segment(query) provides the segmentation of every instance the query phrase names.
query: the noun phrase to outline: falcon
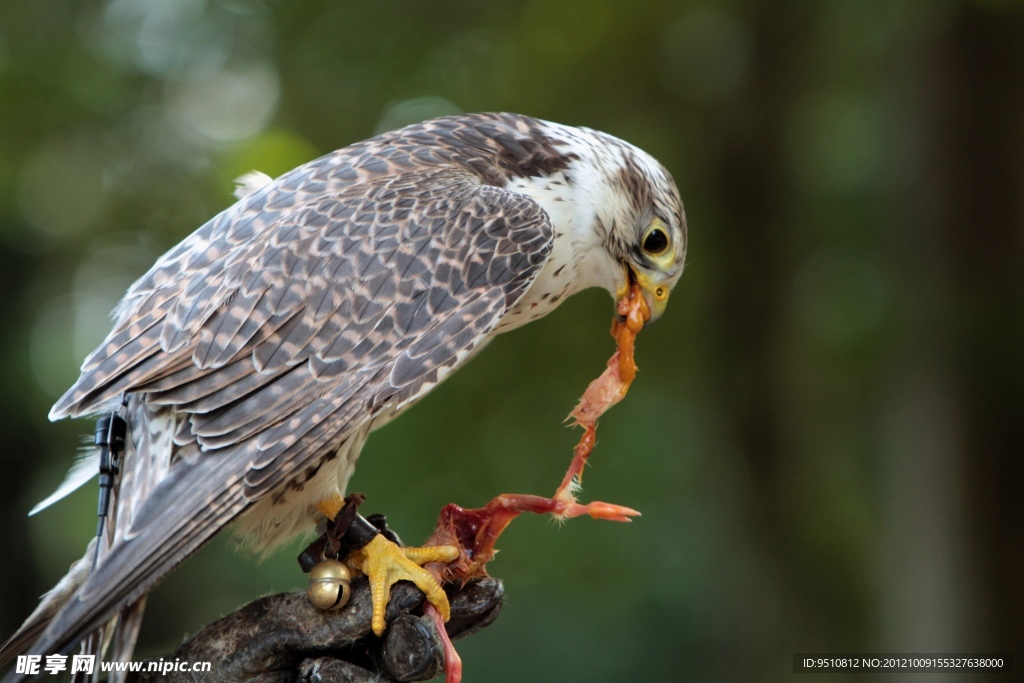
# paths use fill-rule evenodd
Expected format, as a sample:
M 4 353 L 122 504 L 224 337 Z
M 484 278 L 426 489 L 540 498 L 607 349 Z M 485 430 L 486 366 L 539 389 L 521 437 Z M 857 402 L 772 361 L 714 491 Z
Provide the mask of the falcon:
M 506 113 L 449 116 L 389 132 L 323 156 L 279 177 L 250 183 L 249 192 L 166 253 L 128 291 L 114 313 L 114 329 L 82 365 L 81 376 L 49 412 L 52 420 L 120 413 L 129 429 L 106 529 L 0 652 L 0 666 L 26 651 L 45 655 L 62 651 L 116 622 L 114 659 L 130 659 L 147 592 L 177 565 L 229 524 L 250 548 L 268 550 L 336 516 L 367 435 L 407 409 L 499 335 L 543 316 L 580 289 L 602 287 L 617 297 L 638 285 L 655 320 L 683 270 L 688 235 L 680 195 L 668 171 L 647 153 L 608 134 Z M 449 610 L 445 594 L 420 564 L 453 560 L 452 547 L 400 548 L 381 536 L 363 550 L 371 584 L 413 580 L 443 615 Z M 383 612 L 374 615 L 374 631 L 385 629 Z

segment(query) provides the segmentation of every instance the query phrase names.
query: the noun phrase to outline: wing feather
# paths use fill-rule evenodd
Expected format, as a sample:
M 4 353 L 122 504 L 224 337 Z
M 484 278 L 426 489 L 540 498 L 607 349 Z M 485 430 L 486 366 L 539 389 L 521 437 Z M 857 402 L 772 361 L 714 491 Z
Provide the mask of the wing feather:
M 252 317 L 265 292 L 260 291 L 247 296 L 238 290 L 233 297 L 227 300 L 201 329 L 199 341 L 192 355 L 193 361 L 198 368 L 217 367 L 225 364 L 237 353 L 238 347 L 231 350 L 227 348 L 234 340 L 243 345 L 249 339 L 236 339 L 246 321 Z
M 551 251 L 552 231 L 547 215 L 529 198 L 482 183 L 476 174 L 450 167 L 432 173 L 381 174 L 376 164 L 356 169 L 343 158 L 325 157 L 282 177 L 231 207 L 166 255 L 128 293 L 114 332 L 93 356 L 81 378 L 54 407 L 52 417 L 86 414 L 125 391 L 136 401 L 168 405 L 181 419 L 172 438 L 181 450 L 166 475 L 135 508 L 130 527 L 32 649 L 36 652 L 60 651 L 146 591 L 167 572 L 247 508 L 323 458 L 386 406 L 397 408 L 430 389 L 481 344 L 530 285 Z M 413 150 L 405 165 L 417 164 Z

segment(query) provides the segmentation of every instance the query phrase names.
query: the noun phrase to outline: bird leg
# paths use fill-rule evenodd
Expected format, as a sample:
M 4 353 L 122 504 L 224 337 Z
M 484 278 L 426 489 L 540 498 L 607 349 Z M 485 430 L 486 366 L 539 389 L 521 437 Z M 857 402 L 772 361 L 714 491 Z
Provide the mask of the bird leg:
M 386 629 L 385 613 L 392 585 L 401 580 L 409 580 L 419 588 L 445 621 L 450 618 L 450 606 L 447 596 L 435 575 L 420 566 L 429 562 L 443 563 L 453 561 L 459 557 L 459 550 L 452 546 L 441 545 L 433 547 L 403 548 L 378 533 L 366 546 L 349 558 L 349 564 L 368 576 L 371 589 L 373 612 L 371 625 L 374 633 L 380 637 Z
M 650 317 L 650 311 L 638 285 L 634 282 L 631 287 L 619 300 L 617 306 L 617 315 L 612 324 L 611 334 L 616 340 L 617 350 L 609 360 L 603 373 L 589 385 L 577 405 L 567 418 L 585 430 L 574 451 L 574 457 L 567 472 L 555 494 L 556 499 L 575 502 L 574 493 L 579 490 L 584 467 L 596 443 L 596 430 L 598 418 L 611 407 L 623 399 L 636 375 L 637 369 L 634 357 L 636 335 Z
M 481 508 L 466 509 L 454 504 L 448 504 L 441 511 L 437 527 L 425 544 L 429 546 L 454 547 L 457 551 L 457 557 L 442 564 L 427 566 L 429 570 L 443 582 L 487 576 L 485 566 L 496 554 L 495 543 L 510 522 L 524 512 L 539 514 L 549 513 L 562 520 L 586 515 L 596 519 L 625 522 L 641 513 L 628 507 L 602 502 L 593 502 L 585 505 L 556 498 L 548 498 L 527 494 L 500 494 Z
M 341 511 L 347 507 L 356 508 L 366 499 L 357 501 L 350 501 L 350 497 L 343 497 L 339 494 L 334 494 L 315 503 L 314 507 L 329 520 L 334 522 Z
M 449 601 L 437 578 L 421 566 L 426 563 L 443 563 L 457 559 L 460 553 L 456 547 L 439 545 L 419 548 L 404 548 L 399 545 L 395 536 L 386 532 L 357 513 L 356 509 L 365 499 L 360 493 L 342 499 L 339 495 L 318 502 L 315 506 L 329 521 L 323 538 L 313 543 L 299 558 L 304 571 L 311 561 L 333 556 L 338 557 L 343 548 L 347 550 L 345 562 L 350 568 L 366 575 L 370 582 L 373 612 L 371 625 L 374 633 L 380 637 L 386 629 L 385 611 L 389 600 L 391 586 L 402 580 L 409 580 L 420 589 L 446 622 L 450 617 Z

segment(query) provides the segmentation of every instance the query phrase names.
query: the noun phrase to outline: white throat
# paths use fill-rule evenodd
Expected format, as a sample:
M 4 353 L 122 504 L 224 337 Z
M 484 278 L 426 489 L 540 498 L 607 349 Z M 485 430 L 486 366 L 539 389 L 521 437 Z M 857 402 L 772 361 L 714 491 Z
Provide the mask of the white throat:
M 548 314 L 569 296 L 591 287 L 602 287 L 613 294 L 622 276 L 622 266 L 607 252 L 607 231 L 611 228 L 608 217 L 617 215 L 615 202 L 624 201 L 613 188 L 607 167 L 594 158 L 594 149 L 589 145 L 580 150 L 580 158 L 572 162 L 565 171 L 548 176 L 513 179 L 506 188 L 533 198 L 547 212 L 555 232 L 552 250 L 547 262 L 526 294 L 500 323 L 498 331 L 513 329 Z

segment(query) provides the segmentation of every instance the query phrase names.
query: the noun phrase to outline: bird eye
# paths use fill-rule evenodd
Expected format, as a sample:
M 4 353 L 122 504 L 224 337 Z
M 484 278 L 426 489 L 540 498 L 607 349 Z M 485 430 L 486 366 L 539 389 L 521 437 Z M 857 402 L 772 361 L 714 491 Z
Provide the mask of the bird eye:
M 660 226 L 654 225 L 647 233 L 644 238 L 643 245 L 643 249 L 648 255 L 655 256 L 659 256 L 665 253 L 669 245 L 669 239 L 667 233 Z

